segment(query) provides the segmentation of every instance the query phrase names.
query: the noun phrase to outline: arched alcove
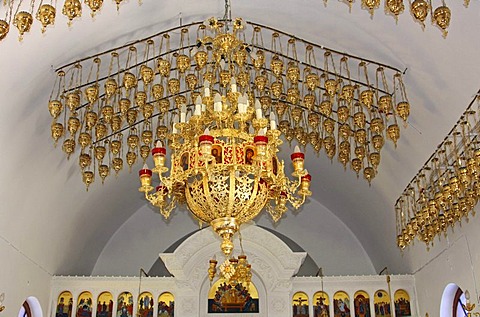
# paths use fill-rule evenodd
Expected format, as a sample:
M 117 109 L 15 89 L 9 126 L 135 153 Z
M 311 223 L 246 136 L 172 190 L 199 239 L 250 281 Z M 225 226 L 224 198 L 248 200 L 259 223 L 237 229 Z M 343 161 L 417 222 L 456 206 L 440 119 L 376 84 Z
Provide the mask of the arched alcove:
M 43 317 L 43 314 L 42 309 L 40 303 L 36 297 L 32 296 L 30 296 L 25 300 L 20 309 L 18 315 L 18 317 Z
M 445 288 L 442 295 L 440 307 L 440 317 L 453 317 L 462 316 L 465 314 L 462 308 L 461 304 L 465 302 L 465 296 L 463 291 L 458 285 L 454 283 L 449 283 Z
M 259 317 L 273 314 L 278 317 L 289 316 L 290 293 L 292 278 L 298 271 L 306 256 L 306 252 L 294 252 L 280 239 L 268 231 L 253 224 L 248 224 L 241 227 L 243 249 L 252 267 L 252 280 L 258 289 L 259 297 L 260 313 L 254 315 Z M 160 256 L 169 272 L 174 275 L 177 281 L 178 290 L 176 297 L 181 316 L 207 316 L 207 308 L 208 292 L 210 288 L 207 272 L 209 259 L 215 256 L 219 262 L 224 258 L 219 247 L 221 240 L 209 227 L 192 235 L 179 245 L 173 253 L 162 253 Z M 235 246 L 234 255 L 240 254 L 240 242 L 237 235 L 234 241 Z M 244 317 L 249 316 L 243 313 Z

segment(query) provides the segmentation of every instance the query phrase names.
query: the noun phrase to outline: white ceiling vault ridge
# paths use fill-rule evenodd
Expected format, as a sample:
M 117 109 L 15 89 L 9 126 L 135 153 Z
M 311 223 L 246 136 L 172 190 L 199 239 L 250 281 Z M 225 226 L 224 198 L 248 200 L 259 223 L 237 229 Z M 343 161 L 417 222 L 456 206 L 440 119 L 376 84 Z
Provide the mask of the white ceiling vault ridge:
M 20 42 L 11 34 L 0 42 L 0 91 L 1 105 L 0 126 L 1 136 L 0 174 L 2 181 L 0 195 L 0 236 L 52 275 L 88 275 L 92 273 L 101 255 L 111 252 L 110 267 L 114 267 L 126 257 L 134 259 L 147 253 L 154 258 L 167 247 L 197 227 L 186 211 L 178 210 L 167 223 L 148 206 L 138 190 L 137 165 L 131 172 L 107 179 L 103 187 L 98 179 L 86 193 L 75 159 L 67 160 L 58 148 L 54 148 L 50 135 L 51 119 L 47 107 L 56 67 L 92 54 L 133 41 L 175 26 L 181 23 L 201 21 L 213 16 L 223 17 L 224 1 L 166 1 L 144 0 L 142 6 L 131 0 L 122 5 L 117 13 L 114 2 L 106 1 L 103 9 L 93 19 L 86 13 L 69 28 L 65 17 L 59 14 L 55 25 L 42 34 L 39 29 L 34 29 Z M 396 148 L 389 142 L 385 146 L 379 171 L 371 186 L 351 172 L 344 172 L 343 166 L 335 160 L 331 162 L 323 153 L 317 157 L 311 150 L 307 151 L 306 166 L 313 177 L 312 185 L 313 197 L 299 212 L 288 212 L 278 225 L 271 227 L 295 241 L 308 253 L 334 254 L 343 260 L 347 257 L 338 246 L 343 246 L 346 241 L 359 241 L 355 245 L 366 257 L 362 271 L 353 274 L 370 274 L 388 265 L 390 273 L 411 273 L 417 269 L 412 263 L 408 248 L 402 255 L 395 245 L 395 221 L 393 205 L 407 184 L 443 139 L 472 99 L 480 84 L 479 52 L 480 1 L 472 0 L 468 9 L 463 8 L 463 1 L 449 1 L 453 19 L 446 40 L 437 28 L 429 26 L 423 31 L 407 12 L 397 20 L 378 11 L 371 20 L 368 13 L 355 4 L 350 14 L 344 4 L 331 0 L 325 8 L 322 1 L 243 0 L 232 2 L 232 16 L 276 28 L 312 42 L 383 63 L 406 71 L 404 78 L 411 107 L 411 115 Z M 335 218 L 345 226 L 344 236 L 333 235 L 325 226 Z M 114 241 L 128 241 L 131 234 L 139 238 L 127 247 Z M 337 275 L 349 275 L 354 270 L 346 264 Z M 159 245 L 148 245 L 151 237 L 166 239 Z M 128 220 L 138 217 L 135 226 L 128 226 Z M 269 221 L 263 216 L 257 221 L 263 225 Z M 290 150 L 286 148 L 282 151 L 284 159 Z M 152 229 L 148 221 L 159 225 Z M 111 251 L 114 244 L 119 249 Z

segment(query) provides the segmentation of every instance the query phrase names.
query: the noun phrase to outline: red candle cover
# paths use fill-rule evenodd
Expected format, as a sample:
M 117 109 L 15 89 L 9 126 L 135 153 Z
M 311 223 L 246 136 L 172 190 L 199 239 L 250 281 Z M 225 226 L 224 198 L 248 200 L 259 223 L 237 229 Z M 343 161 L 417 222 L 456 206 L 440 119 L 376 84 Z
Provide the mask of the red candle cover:
M 154 156 L 158 155 L 162 155 L 165 156 L 166 154 L 166 149 L 163 147 L 156 147 L 152 149 L 152 155 Z
M 268 143 L 268 137 L 266 136 L 258 135 L 254 137 L 254 143 L 256 144 L 258 143 L 263 144 L 261 143 L 266 144 Z
M 141 177 L 145 175 L 153 176 L 152 175 L 152 171 L 149 169 L 141 169 L 139 172 L 139 176 Z
M 306 174 L 306 175 L 301 177 L 302 182 L 303 181 L 306 181 L 311 182 L 312 176 L 310 174 Z
M 214 139 L 214 137 L 210 135 L 204 134 L 199 137 L 199 141 L 200 143 L 204 142 L 208 142 L 213 143 Z
M 296 159 L 301 159 L 303 160 L 305 156 L 305 154 L 301 152 L 295 152 L 291 154 L 291 159 L 292 161 Z

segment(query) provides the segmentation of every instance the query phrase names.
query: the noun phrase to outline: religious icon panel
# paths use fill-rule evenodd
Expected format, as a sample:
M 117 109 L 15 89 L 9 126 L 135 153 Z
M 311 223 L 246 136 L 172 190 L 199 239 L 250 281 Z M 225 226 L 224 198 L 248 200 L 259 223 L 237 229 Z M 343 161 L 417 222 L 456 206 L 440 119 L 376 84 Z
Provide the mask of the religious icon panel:
M 384 290 L 379 290 L 375 293 L 374 297 L 375 317 L 391 317 L 390 297 L 386 291 Z
M 249 283 L 246 287 L 241 283 L 233 284 L 227 283 L 224 279 L 220 279 L 213 284 L 209 292 L 208 303 L 208 313 L 259 313 L 259 303 L 258 292 L 253 283 Z
M 138 301 L 137 312 L 137 316 L 140 317 L 153 317 L 153 313 L 154 303 L 153 295 L 149 292 L 143 292 L 139 297 Z
M 306 293 L 302 292 L 298 292 L 293 295 L 292 303 L 293 317 L 308 317 L 309 315 L 309 301 L 308 296 Z
M 173 317 L 174 315 L 174 295 L 168 292 L 164 292 L 159 296 L 158 301 L 158 317 Z
M 395 316 L 398 317 L 410 317 L 411 315 L 410 302 L 410 298 L 408 293 L 404 290 L 400 289 L 395 292 L 394 296 L 395 312 Z
M 357 291 L 354 296 L 355 317 L 371 317 L 370 306 L 370 301 L 368 293 L 364 291 Z
M 334 294 L 333 306 L 334 304 L 334 317 L 349 317 L 351 316 L 350 311 L 350 300 L 348 294 L 342 291 L 339 291 Z
M 313 311 L 314 317 L 328 317 L 330 316 L 329 309 L 329 299 L 328 295 L 324 292 L 322 291 L 318 291 L 320 292 L 315 293 L 313 299 Z
M 73 300 L 71 292 L 67 291 L 63 291 L 58 297 L 58 298 L 55 317 L 70 317 L 71 315 L 72 310 Z
M 212 151 L 211 153 L 215 159 L 215 162 L 218 164 L 222 164 L 223 162 L 223 149 L 221 145 L 215 144 L 212 147 Z
M 123 292 L 118 296 L 117 305 L 117 317 L 133 317 L 133 297 L 131 293 L 127 292 Z
M 188 169 L 189 169 L 190 159 L 189 153 L 188 152 L 184 152 L 181 157 L 181 167 L 184 171 Z
M 251 165 L 253 164 L 253 160 L 255 155 L 255 149 L 252 147 L 246 147 L 245 152 L 245 164 Z
M 92 303 L 93 303 L 92 299 L 92 295 L 90 292 L 86 291 L 81 293 L 78 298 L 77 305 L 77 310 L 76 317 L 92 317 Z
M 96 317 L 112 317 L 113 315 L 113 297 L 111 293 L 109 292 L 103 292 L 98 296 L 97 301 L 97 308 Z

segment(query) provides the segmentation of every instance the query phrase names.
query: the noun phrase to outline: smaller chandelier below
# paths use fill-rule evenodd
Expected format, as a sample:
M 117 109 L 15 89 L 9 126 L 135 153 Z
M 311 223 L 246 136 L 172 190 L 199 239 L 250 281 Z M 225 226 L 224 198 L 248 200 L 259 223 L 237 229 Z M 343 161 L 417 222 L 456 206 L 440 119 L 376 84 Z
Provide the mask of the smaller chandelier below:
M 225 260 L 219 267 L 219 272 L 217 272 L 217 263 L 218 263 L 216 259 L 211 259 L 209 262 L 209 267 L 208 272 L 209 280 L 212 282 L 215 277 L 217 277 L 224 280 L 228 283 L 232 285 L 242 284 L 244 286 L 248 289 L 251 282 L 252 275 L 251 270 L 251 266 L 247 260 L 247 255 L 241 254 L 237 258 L 233 257 Z

